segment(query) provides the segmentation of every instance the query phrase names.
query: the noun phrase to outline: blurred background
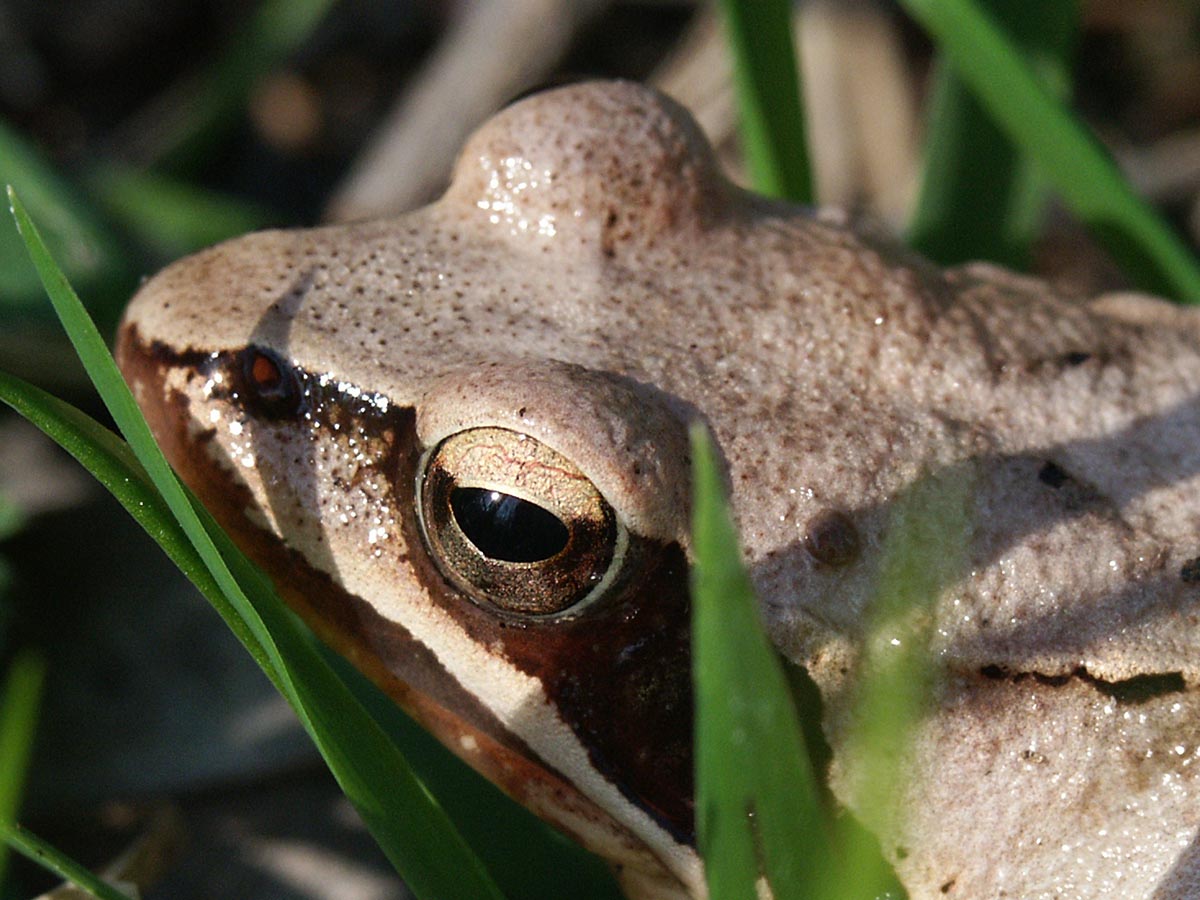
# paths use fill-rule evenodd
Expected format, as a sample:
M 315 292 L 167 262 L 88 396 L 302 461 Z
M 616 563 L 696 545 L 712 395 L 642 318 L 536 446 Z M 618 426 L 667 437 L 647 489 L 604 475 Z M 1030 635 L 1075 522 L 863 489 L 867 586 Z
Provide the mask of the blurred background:
M 186 252 L 252 229 L 394 215 L 438 196 L 463 138 L 496 108 L 532 89 L 588 76 L 649 80 L 693 109 L 734 178 L 742 178 L 730 70 L 715 8 L 686 0 L 459 0 L 266 0 L 0 0 L 0 182 L 13 183 L 102 330 L 109 336 L 138 281 Z M 17 416 L 0 410 L 0 680 L 0 716 L 37 712 L 27 778 L 13 765 L 0 774 L 0 816 L 20 807 L 22 820 L 91 867 L 101 866 L 148 838 L 146 856 L 162 873 L 149 897 L 393 898 L 407 896 L 287 710 L 218 619 L 146 537 L 81 469 Z M 935 68 L 929 41 L 892 3 L 877 0 L 808 0 L 796 6 L 796 29 L 819 202 L 850 208 L 877 227 L 902 235 L 917 193 L 926 112 Z M 1194 248 L 1200 244 L 1200 6 L 1190 0 L 1095 0 L 1082 3 L 1063 90 L 1127 174 Z M 0 366 L 103 418 L 48 305 L 10 220 L 0 215 Z M 1042 209 L 1038 240 L 1016 261 L 1072 291 L 1091 292 L 1124 284 L 1104 252 L 1052 200 Z M 55 882 L 31 866 L 9 858 L 0 881 L 0 900 L 38 896 Z

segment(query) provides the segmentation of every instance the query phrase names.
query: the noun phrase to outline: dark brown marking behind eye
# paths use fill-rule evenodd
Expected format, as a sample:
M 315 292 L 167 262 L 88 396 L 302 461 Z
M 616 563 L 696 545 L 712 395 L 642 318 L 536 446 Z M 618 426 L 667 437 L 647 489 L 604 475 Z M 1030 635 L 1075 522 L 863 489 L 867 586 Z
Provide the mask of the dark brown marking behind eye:
M 573 616 L 498 615 L 496 605 L 475 602 L 448 581 L 431 552 L 413 553 L 410 562 L 435 603 L 445 609 L 478 645 L 494 648 L 519 670 L 539 680 L 552 704 L 586 749 L 593 766 L 680 842 L 694 843 L 690 613 L 687 559 L 678 543 L 661 543 L 631 533 L 621 568 L 603 594 Z M 394 482 L 399 509 L 415 504 L 422 449 L 414 437 L 408 442 Z M 425 539 L 416 517 L 404 517 L 400 524 L 407 545 L 419 548 Z M 609 546 L 612 536 L 593 530 L 583 544 Z M 434 478 L 443 469 L 430 466 Z
M 661 545 L 632 535 L 624 573 L 605 595 L 576 618 L 562 619 L 534 617 L 511 621 L 465 599 L 450 587 L 431 594 L 481 646 L 503 646 L 506 659 L 520 670 L 538 679 L 562 718 L 582 742 L 596 768 L 681 842 L 694 843 L 691 670 L 689 630 L 690 616 L 686 559 L 678 544 Z M 411 562 L 424 572 L 421 583 L 436 585 L 441 579 L 429 554 L 415 554 Z M 401 523 L 408 541 L 420 541 L 409 519 Z
M 828 566 L 840 567 L 850 564 L 858 558 L 861 548 L 861 541 L 855 525 L 846 514 L 838 510 L 826 510 L 816 515 L 807 523 L 803 541 L 806 550 L 818 562 Z

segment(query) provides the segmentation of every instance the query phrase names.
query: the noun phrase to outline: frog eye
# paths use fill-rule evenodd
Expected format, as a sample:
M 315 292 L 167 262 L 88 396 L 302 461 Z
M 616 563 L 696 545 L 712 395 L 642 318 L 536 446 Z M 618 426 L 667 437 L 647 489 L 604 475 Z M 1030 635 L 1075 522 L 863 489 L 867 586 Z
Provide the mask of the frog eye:
M 246 402 L 252 403 L 263 413 L 272 417 L 282 417 L 294 415 L 299 412 L 302 404 L 302 392 L 293 369 L 274 352 L 250 344 L 240 353 L 243 385 Z
M 487 427 L 467 430 L 448 437 L 425 456 L 417 480 L 417 503 L 422 535 L 430 554 L 447 581 L 476 602 L 514 615 L 553 615 L 576 607 L 602 590 L 620 564 L 626 538 L 614 512 L 592 482 L 568 459 L 530 436 L 504 429 Z

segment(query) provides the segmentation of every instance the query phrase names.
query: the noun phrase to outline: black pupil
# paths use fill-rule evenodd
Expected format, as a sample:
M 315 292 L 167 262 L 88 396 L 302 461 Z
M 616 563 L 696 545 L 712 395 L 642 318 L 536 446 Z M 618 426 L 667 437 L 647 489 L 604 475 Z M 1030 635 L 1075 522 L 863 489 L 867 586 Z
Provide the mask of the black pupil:
M 450 496 L 450 505 L 461 531 L 481 552 L 490 558 L 509 562 L 526 563 L 546 560 L 561 552 L 567 545 L 569 534 L 563 522 L 552 513 L 536 504 L 502 492 L 480 488 L 454 488 Z

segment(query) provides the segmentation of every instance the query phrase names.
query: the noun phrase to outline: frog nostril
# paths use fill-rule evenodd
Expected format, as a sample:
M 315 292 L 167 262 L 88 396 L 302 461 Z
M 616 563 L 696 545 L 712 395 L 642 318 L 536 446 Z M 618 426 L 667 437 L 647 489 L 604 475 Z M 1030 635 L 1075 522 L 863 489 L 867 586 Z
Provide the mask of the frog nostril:
M 245 388 L 244 394 L 247 401 L 255 404 L 261 412 L 273 417 L 294 416 L 301 408 L 303 398 L 299 382 L 292 368 L 273 351 L 252 345 L 245 348 L 241 354 L 241 368 Z
M 566 548 L 569 538 L 568 529 L 557 516 L 535 503 L 498 491 L 479 488 L 456 488 L 451 491 L 450 504 L 459 526 L 468 540 L 486 556 L 508 562 L 529 563 L 550 559 Z

